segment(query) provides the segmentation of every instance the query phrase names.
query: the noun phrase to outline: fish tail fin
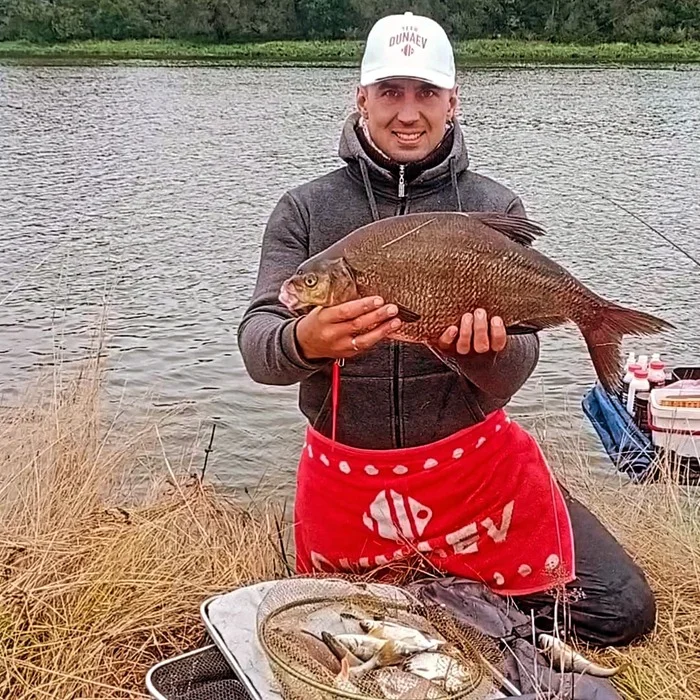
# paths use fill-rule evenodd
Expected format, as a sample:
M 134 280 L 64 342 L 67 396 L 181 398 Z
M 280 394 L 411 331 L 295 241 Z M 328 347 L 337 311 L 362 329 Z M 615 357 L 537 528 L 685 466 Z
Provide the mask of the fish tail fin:
M 378 666 L 389 666 L 397 664 L 407 656 L 407 651 L 404 645 L 395 640 L 391 640 L 384 644 L 374 657 L 376 660 Z
M 652 315 L 616 305 L 601 306 L 599 312 L 593 321 L 580 327 L 588 348 L 595 369 L 602 386 L 608 391 L 613 392 L 618 388 L 622 379 L 623 359 L 621 351 L 621 342 L 624 335 L 651 335 L 675 327 L 668 322 Z

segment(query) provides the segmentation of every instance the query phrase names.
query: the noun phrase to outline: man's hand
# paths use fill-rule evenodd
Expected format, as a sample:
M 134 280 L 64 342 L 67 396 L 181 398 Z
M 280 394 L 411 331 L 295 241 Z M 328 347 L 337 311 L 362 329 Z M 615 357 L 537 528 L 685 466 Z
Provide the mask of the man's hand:
M 445 351 L 456 349 L 457 354 L 467 354 L 472 350 L 477 353 L 485 353 L 489 351 L 499 352 L 505 348 L 507 340 L 506 331 L 502 319 L 497 316 L 492 317 L 489 323 L 485 309 L 476 309 L 474 314 L 468 313 L 464 314 L 461 320 L 460 327 L 450 326 L 439 339 L 438 346 Z M 456 348 L 454 344 L 456 339 Z
M 329 358 L 333 359 L 354 357 L 359 353 L 370 348 L 400 328 L 402 322 L 395 317 L 398 313 L 398 308 L 394 304 L 385 305 L 382 297 L 369 297 L 324 308 L 317 307 L 298 321 L 296 328 L 296 339 L 303 356 L 310 360 Z

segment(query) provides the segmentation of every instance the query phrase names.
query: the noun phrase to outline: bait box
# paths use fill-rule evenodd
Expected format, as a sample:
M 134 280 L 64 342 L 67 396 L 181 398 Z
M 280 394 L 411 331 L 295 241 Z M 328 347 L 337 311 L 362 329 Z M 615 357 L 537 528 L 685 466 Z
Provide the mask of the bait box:
M 694 401 L 689 400 L 700 393 L 700 381 L 686 381 L 679 387 L 671 386 L 651 390 L 648 411 L 648 427 L 651 432 L 653 444 L 657 447 L 673 452 L 682 457 L 700 459 L 700 407 L 693 407 Z M 675 397 L 680 405 L 675 406 L 669 405 Z

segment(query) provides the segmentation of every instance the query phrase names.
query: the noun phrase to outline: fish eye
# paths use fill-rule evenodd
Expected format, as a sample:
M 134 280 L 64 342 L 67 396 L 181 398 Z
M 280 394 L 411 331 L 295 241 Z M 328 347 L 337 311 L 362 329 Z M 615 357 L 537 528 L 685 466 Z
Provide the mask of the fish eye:
M 304 278 L 304 284 L 308 287 L 315 287 L 318 281 L 317 276 L 313 273 L 308 273 Z

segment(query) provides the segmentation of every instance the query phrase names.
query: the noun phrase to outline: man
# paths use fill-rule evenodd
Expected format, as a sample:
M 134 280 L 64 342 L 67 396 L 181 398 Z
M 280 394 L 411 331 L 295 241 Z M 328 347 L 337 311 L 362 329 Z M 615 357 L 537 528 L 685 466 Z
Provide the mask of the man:
M 362 225 L 381 218 L 424 211 L 494 211 L 524 218 L 523 202 L 507 188 L 470 170 L 463 134 L 456 119 L 458 96 L 452 47 L 442 28 L 430 19 L 408 13 L 381 18 L 368 36 L 356 98 L 357 111 L 345 122 L 338 151 L 346 166 L 285 193 L 271 215 L 263 238 L 260 266 L 254 296 L 239 326 L 239 346 L 250 377 L 263 384 L 300 384 L 299 405 L 309 422 L 297 480 L 295 536 L 298 570 L 365 570 L 421 557 L 443 572 L 482 581 L 498 592 L 512 596 L 523 609 L 535 608 L 540 629 L 551 631 L 553 624 L 552 588 L 567 586 L 570 622 L 583 640 L 604 645 L 625 644 L 650 630 L 655 618 L 654 598 L 642 573 L 600 523 L 556 484 L 534 440 L 504 414 L 503 408 L 531 374 L 539 357 L 539 341 L 535 335 L 507 337 L 502 320 L 477 309 L 465 313 L 459 325 L 445 329 L 440 344 L 463 355 L 468 362 L 466 376 L 455 373 L 423 346 L 400 344 L 389 337 L 401 324 L 396 305 L 371 297 L 294 317 L 279 300 L 280 286 L 302 262 Z M 338 381 L 338 360 L 345 360 Z

